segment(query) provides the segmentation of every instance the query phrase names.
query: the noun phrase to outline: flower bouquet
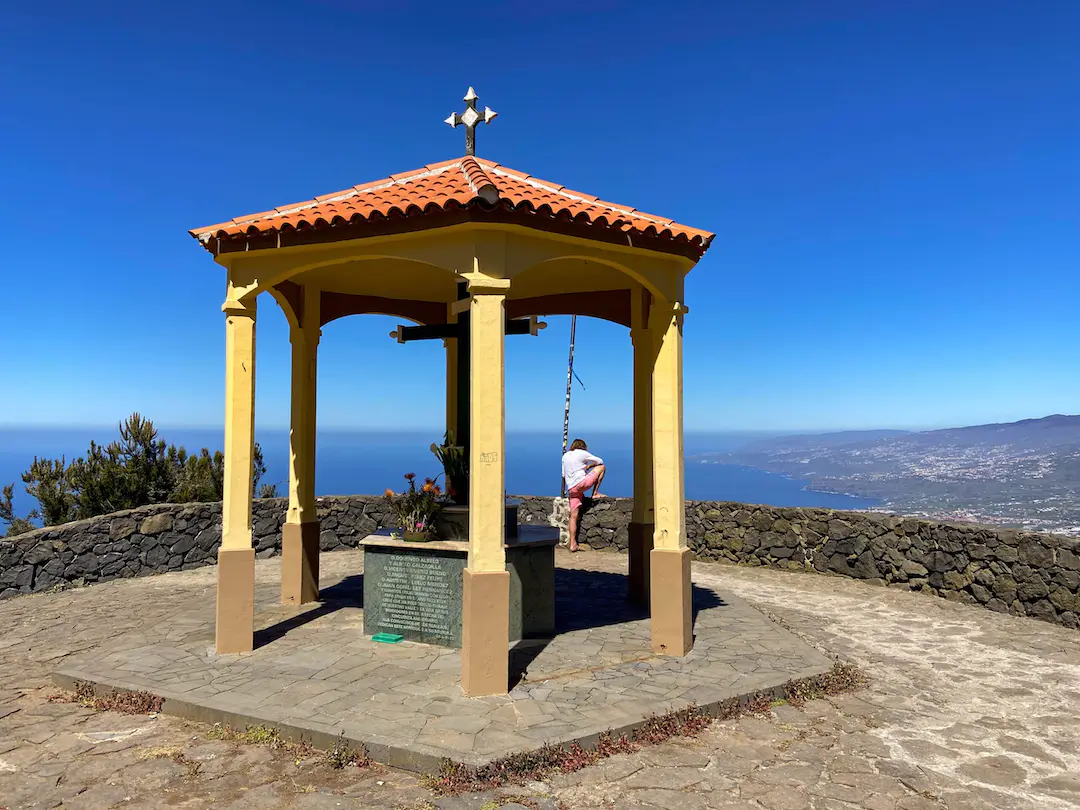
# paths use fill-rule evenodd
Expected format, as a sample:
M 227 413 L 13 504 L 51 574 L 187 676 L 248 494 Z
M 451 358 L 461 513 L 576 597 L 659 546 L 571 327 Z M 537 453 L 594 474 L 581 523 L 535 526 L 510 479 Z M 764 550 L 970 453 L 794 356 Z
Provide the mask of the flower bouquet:
M 433 478 L 427 478 L 421 486 L 417 489 L 415 473 L 408 473 L 404 476 L 408 483 L 406 491 L 399 495 L 389 488 L 385 489 L 384 498 L 388 503 L 397 523 L 401 528 L 403 537 L 406 541 L 421 542 L 434 539 L 434 528 L 435 520 L 441 509 L 440 499 L 443 492 Z

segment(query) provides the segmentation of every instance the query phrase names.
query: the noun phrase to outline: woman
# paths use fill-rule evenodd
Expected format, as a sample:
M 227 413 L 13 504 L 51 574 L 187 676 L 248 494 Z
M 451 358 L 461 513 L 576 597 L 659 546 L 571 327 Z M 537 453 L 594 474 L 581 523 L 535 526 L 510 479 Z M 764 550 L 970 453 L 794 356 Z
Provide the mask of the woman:
M 569 551 L 574 552 L 578 551 L 578 533 L 580 513 L 586 489 L 593 488 L 592 499 L 603 497 L 599 492 L 599 487 L 605 476 L 606 468 L 602 459 L 587 452 L 586 442 L 581 439 L 575 439 L 562 459 L 562 475 L 568 491 L 570 511 L 569 536 Z

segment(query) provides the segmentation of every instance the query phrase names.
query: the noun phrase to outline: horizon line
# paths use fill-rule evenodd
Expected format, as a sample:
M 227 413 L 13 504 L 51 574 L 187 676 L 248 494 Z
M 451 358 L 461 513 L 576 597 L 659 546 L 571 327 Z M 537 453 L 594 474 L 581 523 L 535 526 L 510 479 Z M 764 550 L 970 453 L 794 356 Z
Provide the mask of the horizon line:
M 894 426 L 854 427 L 708 427 L 684 426 L 684 434 L 785 434 L 789 435 L 894 430 L 910 432 L 919 432 L 973 426 L 973 422 L 961 425 L 939 423 L 932 425 L 898 427 Z M 116 431 L 120 421 L 109 423 L 0 423 L 0 431 L 45 431 L 49 430 L 78 431 Z M 433 425 L 391 426 L 381 425 L 319 425 L 316 432 L 381 433 L 388 431 L 403 433 L 442 433 L 446 428 Z M 193 424 L 162 422 L 153 422 L 160 433 L 167 430 L 224 432 L 224 424 Z M 580 426 L 577 433 L 620 433 L 633 432 L 632 424 L 616 426 Z M 549 428 L 508 426 L 505 433 L 548 433 L 560 430 L 561 426 Z M 256 426 L 255 432 L 289 432 L 290 425 L 272 424 L 264 426 Z M 1048 414 L 1048 416 L 1011 420 L 1013 422 L 1044 418 L 1059 414 Z M 976 424 L 1003 424 L 1000 422 L 986 422 Z

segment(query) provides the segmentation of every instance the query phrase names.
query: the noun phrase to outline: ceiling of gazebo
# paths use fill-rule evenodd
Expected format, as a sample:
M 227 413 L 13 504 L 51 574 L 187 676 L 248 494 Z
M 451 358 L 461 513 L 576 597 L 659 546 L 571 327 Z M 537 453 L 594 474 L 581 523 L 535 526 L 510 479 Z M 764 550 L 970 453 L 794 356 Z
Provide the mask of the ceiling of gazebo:
M 476 157 L 462 157 L 301 202 L 190 231 L 213 254 L 337 241 L 471 222 L 503 222 L 609 242 L 633 245 L 699 259 L 715 235 L 628 207 L 611 203 Z

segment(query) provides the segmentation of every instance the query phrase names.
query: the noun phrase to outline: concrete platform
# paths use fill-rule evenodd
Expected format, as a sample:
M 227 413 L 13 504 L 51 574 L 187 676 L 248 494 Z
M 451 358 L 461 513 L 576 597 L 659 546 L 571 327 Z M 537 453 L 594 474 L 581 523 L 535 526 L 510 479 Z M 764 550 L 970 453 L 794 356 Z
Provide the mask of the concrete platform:
M 736 598 L 710 587 L 694 586 L 696 648 L 685 658 L 664 658 L 650 653 L 648 618 L 625 602 L 626 577 L 607 571 L 556 569 L 556 617 L 558 633 L 553 639 L 516 642 L 511 649 L 512 690 L 509 696 L 469 699 L 460 692 L 460 650 L 414 643 L 378 644 L 363 635 L 362 572 L 321 582 L 323 602 L 297 609 L 276 604 L 276 591 L 265 587 L 257 591 L 255 652 L 221 657 L 213 652 L 214 592 L 203 592 L 204 602 L 140 632 L 118 637 L 66 662 L 53 679 L 64 688 L 84 680 L 102 689 L 145 690 L 165 698 L 164 713 L 241 727 L 268 723 L 286 735 L 326 747 L 340 737 L 364 745 L 375 760 L 412 771 L 436 771 L 443 759 L 476 765 L 548 743 L 593 743 L 602 732 L 627 732 L 649 717 L 693 704 L 706 707 L 828 670 L 832 661 Z M 336 552 L 329 556 L 353 555 L 360 566 L 357 552 Z

